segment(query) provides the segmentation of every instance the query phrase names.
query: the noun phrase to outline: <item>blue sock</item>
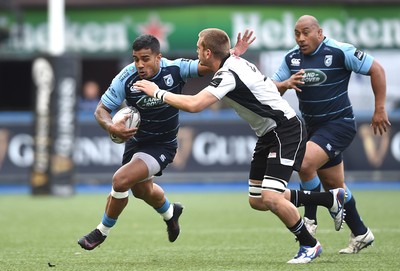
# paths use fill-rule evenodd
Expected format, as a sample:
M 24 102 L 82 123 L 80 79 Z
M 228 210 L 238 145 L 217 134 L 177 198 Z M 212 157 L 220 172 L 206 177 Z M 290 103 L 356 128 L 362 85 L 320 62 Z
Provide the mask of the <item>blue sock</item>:
M 309 181 L 301 181 L 301 182 L 300 186 L 302 190 L 313 191 L 320 192 L 320 186 L 321 188 L 320 181 L 320 180 L 318 176 L 315 176 L 314 178 Z M 316 190 L 319 189 L 318 191 Z
M 166 197 L 166 200 L 164 204 L 159 208 L 153 208 L 160 214 L 165 213 L 168 209 L 170 207 L 170 203 L 168 199 Z
M 102 219 L 102 224 L 107 227 L 111 228 L 112 227 L 116 224 L 117 219 L 114 219 L 107 216 L 105 212 Z
M 345 202 L 345 204 L 351 200 L 352 196 L 352 194 L 349 188 L 346 186 L 346 190 L 347 196 Z
M 321 185 L 320 180 L 318 176 L 315 176 L 314 178 L 309 181 L 305 182 L 306 181 L 301 181 L 300 188 L 300 190 L 304 190 L 308 191 L 319 192 L 321 191 Z M 306 217 L 309 219 L 315 220 L 315 224 L 317 224 L 317 205 L 309 205 L 304 207 L 304 217 Z
M 364 224 L 357 210 L 356 206 L 356 202 L 354 197 L 351 193 L 348 187 L 346 189 L 347 194 L 347 198 L 344 207 L 346 211 L 345 221 L 348 226 L 353 234 L 356 236 L 364 234 L 367 232 L 367 228 Z

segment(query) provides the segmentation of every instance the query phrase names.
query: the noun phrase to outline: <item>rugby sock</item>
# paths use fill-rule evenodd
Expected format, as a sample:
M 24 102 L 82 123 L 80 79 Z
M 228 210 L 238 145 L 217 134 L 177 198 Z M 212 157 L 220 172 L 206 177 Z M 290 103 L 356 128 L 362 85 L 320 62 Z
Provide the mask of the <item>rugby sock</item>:
M 312 206 L 320 205 L 325 207 L 328 208 L 332 207 L 333 196 L 332 193 L 328 192 L 312 192 L 306 191 L 308 192 L 297 190 L 290 190 L 291 194 L 291 196 L 290 200 L 296 207 L 313 205 Z
M 162 216 L 165 221 L 167 221 L 172 218 L 173 214 L 173 205 L 171 204 L 170 203 L 168 199 L 166 197 L 166 200 L 164 204 L 159 208 L 155 208 L 156 211 Z
M 301 246 L 309 246 L 313 247 L 315 246 L 317 242 L 315 238 L 311 236 L 311 235 L 306 228 L 304 223 L 303 219 L 299 218 L 301 219 L 292 227 L 288 227 L 289 230 L 295 235 Z
M 104 236 L 106 236 L 108 235 L 111 228 L 112 227 L 114 226 L 117 221 L 117 219 L 114 219 L 107 216 L 105 212 L 103 215 L 102 221 L 97 227 Z
M 314 178 L 309 181 L 301 181 L 300 188 L 301 191 L 307 191 L 320 192 L 321 190 L 321 185 L 320 180 L 318 176 L 315 176 Z M 317 205 L 306 205 L 304 209 L 304 216 L 315 221 L 315 224 L 317 224 Z
M 357 210 L 356 206 L 356 202 L 349 189 L 350 188 L 346 188 L 347 196 L 346 202 L 344 206 L 346 213 L 345 220 L 352 233 L 356 236 L 364 234 L 368 231 L 362 220 Z

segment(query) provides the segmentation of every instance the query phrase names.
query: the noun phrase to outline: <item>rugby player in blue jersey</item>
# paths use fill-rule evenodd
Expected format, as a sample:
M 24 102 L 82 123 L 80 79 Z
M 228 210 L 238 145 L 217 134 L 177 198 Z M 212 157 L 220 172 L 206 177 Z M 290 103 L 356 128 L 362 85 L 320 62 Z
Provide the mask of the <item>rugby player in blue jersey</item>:
M 157 211 L 163 218 L 167 225 L 168 238 L 170 242 L 175 242 L 180 232 L 180 227 L 178 221 L 183 209 L 182 204 L 169 202 L 160 186 L 153 182 L 155 176 L 160 176 L 165 168 L 173 161 L 177 147 L 177 134 L 179 127 L 179 110 L 166 104 L 159 100 L 148 96 L 144 93 L 135 89 L 132 84 L 141 79 L 147 79 L 157 84 L 160 88 L 167 89 L 175 93 L 181 93 L 184 85 L 189 78 L 198 77 L 212 71 L 207 67 L 199 64 L 199 60 L 180 59 L 169 60 L 161 56 L 159 41 L 153 35 L 140 35 L 133 43 L 133 62 L 124 68 L 116 75 L 107 91 L 103 94 L 94 114 L 100 126 L 108 132 L 126 141 L 122 165 L 115 173 L 112 180 L 112 188 L 107 200 L 104 214 L 99 225 L 92 231 L 78 240 L 78 245 L 87 250 L 92 250 L 104 241 L 128 202 L 129 191 L 130 189 L 135 197 L 143 200 Z M 139 128 L 127 129 L 123 121 L 118 123 L 112 123 L 111 113 L 119 108 L 125 101 L 128 106 L 133 106 L 140 112 L 141 120 Z M 253 32 L 246 30 L 243 36 L 239 33 L 237 39 L 237 43 L 231 53 L 239 55 L 245 52 L 249 44 L 254 41 Z
M 280 67 L 272 77 L 282 95 L 288 89 L 295 89 L 299 103 L 299 108 L 304 119 L 308 134 L 308 139 L 305 156 L 299 174 L 301 181 L 301 190 L 319 191 L 322 185 L 325 190 L 336 188 L 345 188 L 347 193 L 345 206 L 346 214 L 346 223 L 351 231 L 348 247 L 341 249 L 338 253 L 346 254 L 357 253 L 364 248 L 372 244 L 374 237 L 370 229 L 366 227 L 357 210 L 354 196 L 345 184 L 344 177 L 344 167 L 342 153 L 351 143 L 356 133 L 356 124 L 351 103 L 348 94 L 348 85 L 352 72 L 370 76 L 372 89 L 375 97 L 375 106 L 371 123 L 374 133 L 381 135 L 386 132 L 390 124 L 385 108 L 386 90 L 386 82 L 384 69 L 372 56 L 356 48 L 351 44 L 339 42 L 324 36 L 323 31 L 315 17 L 308 15 L 304 15 L 297 20 L 294 32 L 297 45 L 286 54 Z M 316 214 L 317 206 L 305 206 L 304 220 L 310 232 L 315 235 L 317 225 Z

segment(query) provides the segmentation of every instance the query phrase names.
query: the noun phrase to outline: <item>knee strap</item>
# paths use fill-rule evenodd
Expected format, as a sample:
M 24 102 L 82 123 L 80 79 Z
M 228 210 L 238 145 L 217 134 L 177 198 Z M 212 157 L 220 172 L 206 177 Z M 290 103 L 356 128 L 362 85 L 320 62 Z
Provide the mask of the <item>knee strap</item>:
M 265 175 L 262 184 L 262 190 L 267 190 L 279 193 L 284 193 L 286 189 L 287 185 L 287 183 L 285 180 L 278 178 L 270 176 Z
M 249 197 L 257 198 L 261 198 L 261 190 L 262 192 L 261 184 L 256 183 L 249 180 L 248 185 L 249 183 Z
M 113 187 L 110 193 L 111 196 L 117 199 L 123 199 L 128 197 L 129 195 L 129 191 L 122 192 L 118 192 L 114 191 Z

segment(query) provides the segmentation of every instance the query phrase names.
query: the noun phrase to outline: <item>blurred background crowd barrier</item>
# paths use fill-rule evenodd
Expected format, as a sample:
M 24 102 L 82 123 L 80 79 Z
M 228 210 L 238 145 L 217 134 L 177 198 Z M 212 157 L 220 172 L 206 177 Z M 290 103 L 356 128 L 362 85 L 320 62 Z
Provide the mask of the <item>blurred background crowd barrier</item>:
M 190 181 L 246 181 L 249 163 L 256 139 L 250 127 L 236 116 L 232 116 L 229 112 L 206 112 L 198 114 L 182 114 L 182 123 L 179 135 L 179 141 L 180 147 L 174 163 L 165 170 L 169 182 Z M 351 146 L 345 153 L 346 173 L 351 180 L 399 180 L 400 148 L 400 118 L 393 119 L 391 132 L 381 137 L 374 136 L 370 127 L 369 118 L 359 118 L 358 123 L 359 131 Z M 74 146 L 73 159 L 78 182 L 90 184 L 103 183 L 109 183 L 113 173 L 121 163 L 121 157 L 123 150 L 123 144 L 113 143 L 105 132 L 93 119 L 82 116 L 78 118 L 77 129 L 78 133 Z M 22 114 L 15 120 L 12 115 L 8 116 L 12 121 L 1 119 L 0 139 L 1 143 L 0 164 L 0 184 L 16 183 L 21 184 L 28 182 L 34 159 L 34 143 L 32 121 L 32 114 Z M 60 168 L 65 167 L 65 161 L 59 160 L 56 167 Z

